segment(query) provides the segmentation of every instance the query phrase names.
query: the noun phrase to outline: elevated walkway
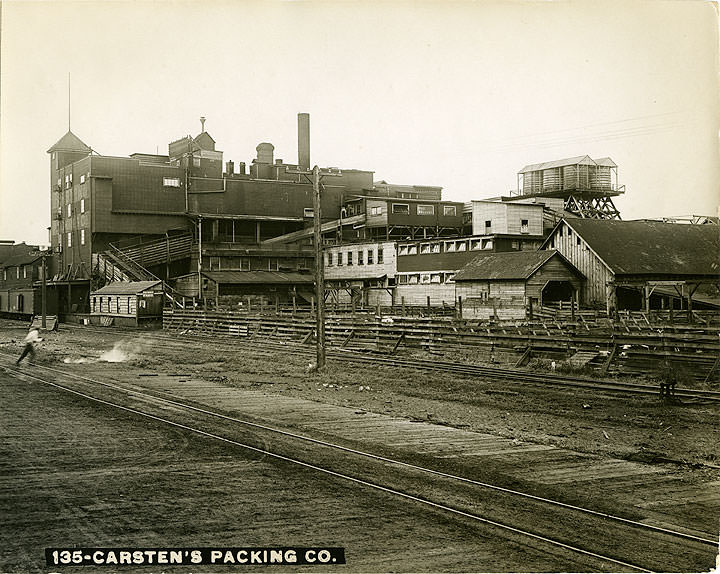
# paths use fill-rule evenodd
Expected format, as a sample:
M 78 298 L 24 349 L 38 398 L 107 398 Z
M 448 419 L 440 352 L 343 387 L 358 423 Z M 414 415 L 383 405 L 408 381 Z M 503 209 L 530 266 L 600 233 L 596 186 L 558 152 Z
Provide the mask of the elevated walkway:
M 314 231 L 314 227 L 308 228 L 265 240 L 260 242 L 260 246 L 295 242 L 302 239 L 307 238 L 312 236 Z M 335 220 L 321 224 L 321 233 L 335 230 L 346 225 L 352 225 L 364 223 L 366 218 L 365 214 L 362 214 L 354 216 Z

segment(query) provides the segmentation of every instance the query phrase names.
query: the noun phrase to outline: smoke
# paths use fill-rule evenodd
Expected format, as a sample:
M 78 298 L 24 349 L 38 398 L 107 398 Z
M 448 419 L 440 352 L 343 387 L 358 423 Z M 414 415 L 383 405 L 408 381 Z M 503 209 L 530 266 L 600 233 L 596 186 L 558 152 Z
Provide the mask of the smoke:
M 115 343 L 112 349 L 103 353 L 98 357 L 84 357 L 75 358 L 67 357 L 62 360 L 67 364 L 80 364 L 102 362 L 108 362 L 112 363 L 125 362 L 134 358 L 142 349 L 142 344 L 136 341 L 120 341 Z
M 100 361 L 111 362 L 124 362 L 133 358 L 136 353 L 140 352 L 142 347 L 139 343 L 130 341 L 121 341 L 114 344 L 113 349 L 110 350 L 102 354 L 99 358 Z

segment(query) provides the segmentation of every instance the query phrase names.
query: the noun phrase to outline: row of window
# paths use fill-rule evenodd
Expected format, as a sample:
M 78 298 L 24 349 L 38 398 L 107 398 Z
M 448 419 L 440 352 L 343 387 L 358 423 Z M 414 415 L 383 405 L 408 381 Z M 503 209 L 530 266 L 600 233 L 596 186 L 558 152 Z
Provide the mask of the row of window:
M 488 250 L 493 248 L 493 239 L 489 238 L 480 238 L 476 239 L 456 240 L 450 240 L 439 242 L 434 242 L 404 245 L 398 245 L 398 256 L 436 253 L 446 252 L 444 253 L 460 252 L 478 250 Z
M 29 265 L 25 265 L 21 266 L 15 266 L 15 274 L 11 269 L 13 268 L 3 268 L 2 273 L 3 281 L 8 281 L 8 276 L 12 277 L 14 274 L 16 279 L 20 279 L 22 274 L 22 278 L 27 279 L 29 275 L 32 279 L 33 266 Z
M 126 306 L 119 296 L 113 297 L 108 296 L 107 298 L 94 296 L 92 299 L 92 312 L 99 312 L 120 313 L 122 309 L 129 314 L 134 311 L 133 301 L 136 297 L 126 297 Z M 138 308 L 146 308 L 146 301 L 142 299 L 137 302 Z
M 393 203 L 391 205 L 391 210 L 392 214 L 410 215 L 410 208 L 409 204 Z M 435 205 L 429 204 L 417 204 L 417 215 L 435 215 Z M 442 205 L 442 216 L 456 216 L 456 205 Z M 370 207 L 370 215 L 382 215 L 382 206 Z
M 326 255 L 326 264 L 329 266 L 336 265 L 341 266 L 345 264 L 344 260 L 348 266 L 354 265 L 354 251 L 341 252 L 337 252 L 336 264 L 333 252 L 328 252 Z M 357 265 L 373 265 L 375 262 L 375 253 L 374 249 L 367 249 L 367 251 L 361 249 L 357 251 Z M 384 261 L 384 257 L 383 248 L 377 248 L 377 263 L 381 265 Z
M 80 202 L 80 214 L 85 213 L 86 209 L 85 199 L 81 197 Z M 67 216 L 68 218 L 72 217 L 72 203 L 68 203 L 66 207 Z
M 396 274 L 397 285 L 428 284 L 437 284 L 454 283 L 455 272 L 433 272 L 431 273 L 416 273 Z
M 80 245 L 85 245 L 86 243 L 86 236 L 85 229 L 81 229 L 79 230 L 80 234 Z M 68 232 L 66 233 L 67 243 L 67 247 L 72 247 L 72 238 L 73 232 Z
M 73 173 L 69 173 L 65 175 L 65 189 L 70 189 L 73 184 Z M 84 173 L 80 175 L 80 184 L 84 184 L 89 174 L 84 174 Z M 63 181 L 61 177 L 57 179 L 57 188 L 60 189 L 62 188 Z
M 522 233 L 529 233 L 529 220 L 525 219 L 521 219 L 520 232 Z M 492 228 L 492 220 L 485 220 L 484 225 L 485 229 L 485 233 L 490 233 Z

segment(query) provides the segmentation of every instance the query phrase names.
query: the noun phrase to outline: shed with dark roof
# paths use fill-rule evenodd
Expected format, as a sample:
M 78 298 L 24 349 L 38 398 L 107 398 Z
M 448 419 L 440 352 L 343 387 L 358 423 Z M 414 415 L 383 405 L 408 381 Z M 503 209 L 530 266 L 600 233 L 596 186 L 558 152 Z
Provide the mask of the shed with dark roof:
M 113 323 L 120 325 L 138 325 L 162 321 L 163 301 L 164 294 L 162 280 L 152 281 L 122 282 L 113 282 L 91 293 L 90 298 L 92 322 L 108 325 Z
M 653 221 L 623 221 L 568 218 L 559 222 L 543 244 L 543 249 L 556 249 L 586 276 L 583 298 L 587 303 L 612 309 L 649 307 L 649 300 L 653 290 L 660 285 L 677 287 L 679 296 L 691 296 L 701 284 L 717 284 L 720 279 L 720 226 L 712 224 L 701 225 L 668 223 Z
M 532 314 L 533 310 L 544 304 L 561 301 L 577 301 L 584 278 L 581 272 L 557 251 L 502 252 L 481 253 L 455 274 L 456 296 L 462 299 L 462 318 L 476 319 L 481 318 L 520 319 Z

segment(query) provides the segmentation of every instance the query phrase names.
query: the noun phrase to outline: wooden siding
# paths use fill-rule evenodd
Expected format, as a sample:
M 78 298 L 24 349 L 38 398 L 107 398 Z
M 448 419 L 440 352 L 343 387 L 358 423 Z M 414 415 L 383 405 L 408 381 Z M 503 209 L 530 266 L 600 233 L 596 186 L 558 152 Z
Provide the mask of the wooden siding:
M 521 220 L 528 220 L 528 232 L 523 234 L 540 236 L 543 232 L 543 209 L 541 205 L 522 204 L 481 201 L 472 201 L 472 235 L 495 234 L 521 234 Z M 489 229 L 485 227 L 485 221 L 492 221 Z
M 386 275 L 390 278 L 395 277 L 396 271 L 396 251 L 394 242 L 383 242 L 379 243 L 349 244 L 324 248 L 324 252 L 326 260 L 325 273 L 326 280 L 339 279 L 343 278 L 352 279 L 375 278 Z M 383 248 L 383 263 L 378 263 L 378 248 Z M 368 250 L 373 250 L 373 264 L 368 264 Z M 358 265 L 358 251 L 363 251 L 363 265 Z M 348 251 L 353 254 L 353 264 L 348 266 L 347 261 Z M 338 265 L 338 253 L 342 253 L 343 259 L 343 265 Z M 327 264 L 329 254 L 332 254 L 333 265 Z
M 554 231 L 547 246 L 556 249 L 570 261 L 585 277 L 585 282 L 582 290 L 581 301 L 590 306 L 605 306 L 607 298 L 607 283 L 614 281 L 614 275 L 588 246 L 584 240 L 580 237 L 580 245 L 577 244 L 578 235 L 573 231 L 569 236 L 570 227 L 564 223 Z
M 523 319 L 526 315 L 525 283 L 521 281 L 513 282 L 506 281 L 502 282 L 475 281 L 471 282 L 456 282 L 456 293 L 458 297 L 462 297 L 462 319 L 488 319 L 495 316 L 499 319 Z
M 582 281 L 572 269 L 559 257 L 555 256 L 549 260 L 534 274 L 529 278 L 526 284 L 526 295 L 540 300 L 543 287 L 550 281 L 566 281 L 572 284 L 575 289 L 579 291 L 582 287 Z
M 427 298 L 430 297 L 430 304 L 433 306 L 454 305 L 456 296 L 455 291 L 455 283 L 446 283 L 444 284 L 426 284 L 400 285 L 396 286 L 395 304 L 400 305 L 403 300 L 406 305 L 427 305 Z

